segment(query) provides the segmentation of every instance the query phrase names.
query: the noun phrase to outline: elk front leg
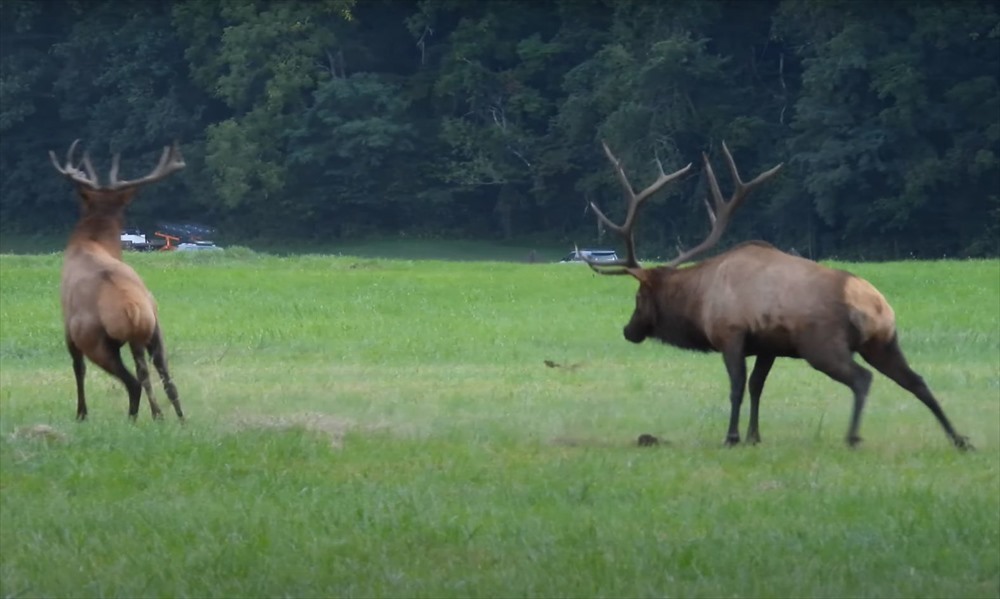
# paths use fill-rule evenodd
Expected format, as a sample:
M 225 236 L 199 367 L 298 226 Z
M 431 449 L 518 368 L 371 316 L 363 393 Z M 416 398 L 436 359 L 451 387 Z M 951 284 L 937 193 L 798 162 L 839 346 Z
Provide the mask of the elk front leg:
M 746 369 L 745 358 L 742 347 L 742 342 L 738 348 L 727 349 L 724 353 L 724 360 L 730 380 L 730 391 L 731 413 L 729 427 L 725 442 L 728 447 L 738 444 L 740 440 L 739 429 L 738 431 L 740 411 L 746 384 Z
M 750 417 L 746 440 L 748 443 L 755 444 L 760 443 L 759 425 L 758 420 L 760 399 L 766 379 L 775 360 L 775 356 L 764 354 L 757 356 L 754 367 L 749 380 L 750 408 L 751 408 Z
M 84 384 L 86 369 L 86 365 L 83 354 L 79 348 L 70 340 L 67 337 L 67 347 L 72 359 L 73 368 L 76 384 L 78 403 L 76 419 L 83 422 L 87 416 L 87 409 L 85 397 Z

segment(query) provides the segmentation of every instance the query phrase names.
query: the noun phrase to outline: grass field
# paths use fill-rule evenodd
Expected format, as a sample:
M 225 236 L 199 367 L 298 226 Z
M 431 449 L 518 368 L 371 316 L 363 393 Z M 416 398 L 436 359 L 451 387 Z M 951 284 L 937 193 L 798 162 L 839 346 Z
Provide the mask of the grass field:
M 426 261 L 317 256 L 274 257 L 237 249 L 220 254 L 127 255 L 158 298 L 171 367 L 190 421 L 153 423 L 145 408 L 135 426 L 127 423 L 125 389 L 92 366 L 88 373 L 90 421 L 76 424 L 73 374 L 63 344 L 58 302 L 59 255 L 0 255 L 0 597 L 1000 597 L 1000 262 L 995 260 L 847 265 L 882 289 L 897 311 L 903 349 L 940 398 L 952 421 L 979 449 L 966 455 L 954 450 L 925 406 L 877 374 L 861 430 L 866 442 L 856 451 L 843 445 L 851 404 L 849 391 L 797 361 L 778 361 L 762 400 L 762 446 L 723 448 L 728 415 L 727 380 L 720 357 L 625 341 L 620 332 L 631 310 L 635 284 L 621 277 L 598 277 L 578 265 Z M 634 447 L 639 433 L 653 433 L 669 442 L 654 448 Z M 547 368 L 544 359 L 571 367 Z

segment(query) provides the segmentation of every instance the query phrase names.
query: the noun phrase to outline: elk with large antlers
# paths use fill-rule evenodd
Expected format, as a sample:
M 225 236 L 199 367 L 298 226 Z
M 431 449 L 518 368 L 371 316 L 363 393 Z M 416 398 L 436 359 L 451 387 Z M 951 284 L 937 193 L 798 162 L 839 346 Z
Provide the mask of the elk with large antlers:
M 84 386 L 86 368 L 85 357 L 123 382 L 129 394 L 129 418 L 136 419 L 143 387 L 146 392 L 153 418 L 161 418 L 161 411 L 154 397 L 145 356 L 148 352 L 161 378 L 167 395 L 178 417 L 184 419 L 176 388 L 169 375 L 155 300 L 137 273 L 121 259 L 120 233 L 125 209 L 140 186 L 158 181 L 183 168 L 185 164 L 177 144 L 165 148 L 158 165 L 145 177 L 129 181 L 118 180 L 119 154 L 114 154 L 108 186 L 101 186 L 86 151 L 80 164 L 73 166 L 73 156 L 80 140 L 75 140 L 69 149 L 64 165 L 60 165 L 55 154 L 49 151 L 55 169 L 75 185 L 81 201 L 81 216 L 69 240 L 65 253 L 61 284 L 61 298 L 67 347 L 72 359 L 78 397 L 77 420 L 85 420 L 87 413 Z M 129 372 L 120 355 L 121 346 L 128 344 L 134 358 L 138 379 Z
M 724 199 L 706 153 L 703 167 L 713 202 L 705 201 L 712 227 L 704 241 L 663 266 L 643 269 L 636 258 L 633 230 L 640 205 L 668 183 L 689 172 L 691 164 L 667 176 L 661 166 L 657 181 L 636 194 L 618 158 L 601 142 L 627 197 L 628 207 L 623 225 L 613 224 L 592 202 L 590 206 L 604 226 L 625 238 L 626 258 L 611 263 L 586 261 L 599 274 L 629 274 L 639 282 L 635 309 L 623 332 L 626 339 L 637 344 L 650 337 L 684 349 L 722 353 L 730 381 L 731 415 L 725 444 L 738 444 L 740 410 L 747 381 L 746 356 L 757 356 L 749 381 L 750 417 L 746 440 L 752 444 L 760 441 L 758 422 L 760 396 L 776 357 L 799 358 L 852 390 L 855 401 L 846 440 L 850 446 L 858 445 L 861 416 L 873 375 L 853 360 L 854 352 L 860 353 L 865 361 L 917 397 L 931 410 L 955 446 L 961 449 L 972 448 L 967 439 L 956 432 L 921 376 L 910 368 L 899 346 L 893 310 L 876 288 L 860 277 L 782 252 L 761 241 L 747 242 L 688 268 L 680 266 L 715 246 L 735 212 L 751 191 L 780 171 L 781 163 L 745 184 L 725 143 L 721 146 L 736 188 L 728 200 Z

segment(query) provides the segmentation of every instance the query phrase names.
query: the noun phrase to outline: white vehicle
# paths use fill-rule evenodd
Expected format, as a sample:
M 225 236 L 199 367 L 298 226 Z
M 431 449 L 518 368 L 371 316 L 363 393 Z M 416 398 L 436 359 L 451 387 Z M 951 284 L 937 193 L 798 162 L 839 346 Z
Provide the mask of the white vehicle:
M 617 260 L 618 256 L 615 250 L 601 249 L 581 249 L 572 251 L 559 262 L 562 263 L 570 263 L 583 262 L 583 257 L 586 257 L 595 262 L 605 262 Z
M 193 251 L 216 250 L 221 250 L 222 248 L 216 245 L 211 241 L 200 241 L 185 242 L 181 243 L 176 246 L 177 251 Z
M 144 251 L 152 249 L 145 235 L 139 229 L 133 228 L 123 229 L 120 235 L 121 248 L 125 250 Z

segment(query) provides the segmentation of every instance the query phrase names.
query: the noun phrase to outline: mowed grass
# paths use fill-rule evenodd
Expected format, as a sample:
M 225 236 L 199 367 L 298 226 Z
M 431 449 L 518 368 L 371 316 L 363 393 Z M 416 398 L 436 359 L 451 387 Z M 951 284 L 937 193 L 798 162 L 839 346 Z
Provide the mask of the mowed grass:
M 2 597 L 377 597 L 997 597 L 1000 593 L 1000 264 L 997 260 L 845 265 L 880 288 L 897 311 L 903 349 L 937 394 L 954 423 L 979 449 L 966 455 L 953 450 L 928 409 L 889 380 L 877 374 L 862 426 L 863 447 L 850 451 L 843 443 L 851 407 L 850 392 L 797 360 L 777 362 L 762 400 L 762 446 L 723 448 L 728 418 L 727 380 L 720 356 L 689 353 L 652 343 L 635 346 L 621 338 L 636 285 L 625 277 L 597 277 L 581 265 L 439 262 L 317 256 L 271 257 L 237 249 L 220 254 L 127 255 L 158 298 L 170 362 L 189 421 L 152 423 L 145 405 L 135 426 L 127 422 L 124 388 L 93 366 L 88 373 L 90 421 L 76 424 L 73 374 L 63 344 L 58 298 L 60 256 L 0 256 L 0 589 Z M 669 442 L 654 448 L 634 447 L 639 433 L 653 433 Z

